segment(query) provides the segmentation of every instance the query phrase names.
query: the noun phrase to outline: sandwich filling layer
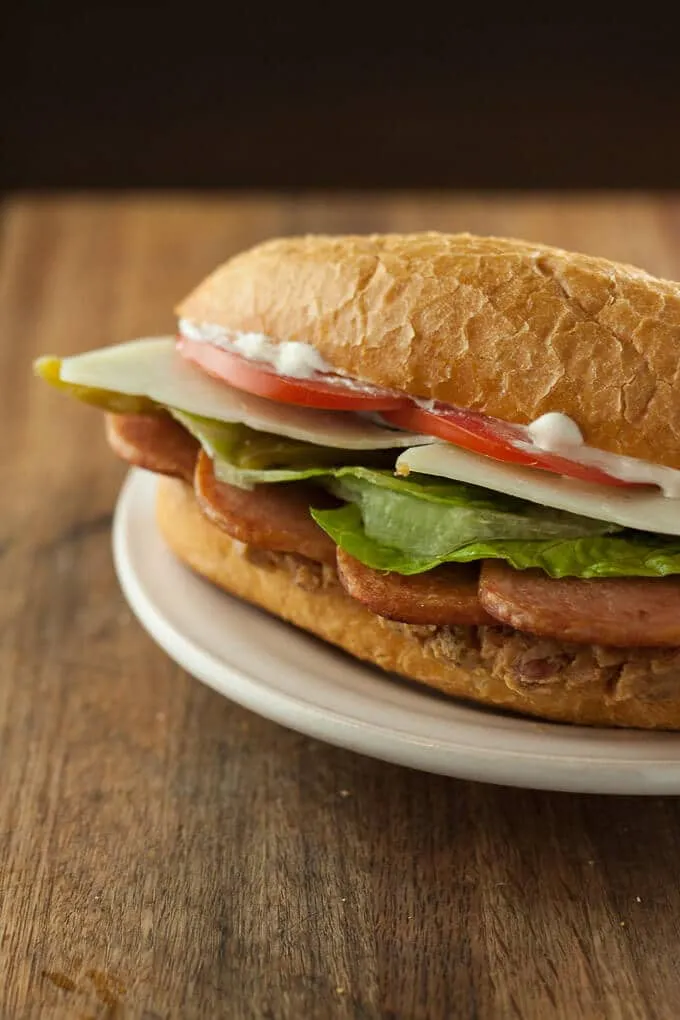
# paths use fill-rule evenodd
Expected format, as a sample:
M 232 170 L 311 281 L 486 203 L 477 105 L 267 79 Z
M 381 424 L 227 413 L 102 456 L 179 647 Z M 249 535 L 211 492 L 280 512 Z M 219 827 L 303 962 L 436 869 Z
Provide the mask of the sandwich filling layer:
M 442 566 L 414 575 L 372 569 L 332 541 L 310 516 L 309 505 L 328 508 L 315 510 L 313 515 L 336 512 L 327 505 L 338 500 L 327 490 L 305 482 L 260 485 L 249 491 L 218 480 L 213 462 L 191 435 L 169 416 L 108 416 L 107 433 L 113 449 L 124 458 L 150 470 L 178 476 L 193 484 L 199 508 L 207 518 L 238 541 L 272 554 L 291 555 L 336 568 L 344 589 L 378 616 L 406 623 L 436 626 L 506 625 L 535 636 L 608 646 L 649 648 L 680 647 L 680 577 L 593 581 L 570 578 L 556 582 L 537 570 L 519 571 L 487 559 L 472 563 Z
M 628 484 L 657 486 L 667 498 L 680 498 L 680 471 L 641 459 L 607 452 L 587 445 L 576 421 L 561 412 L 544 413 L 525 426 L 498 421 L 430 399 L 422 399 L 379 389 L 365 382 L 350 377 L 327 362 L 311 344 L 298 341 L 276 340 L 263 334 L 229 331 L 218 325 L 179 319 L 179 346 L 184 354 L 209 370 L 213 360 L 204 353 L 212 348 L 236 355 L 245 362 L 264 366 L 276 376 L 297 380 L 332 380 L 351 391 L 369 396 L 382 393 L 398 399 L 395 408 L 387 408 L 386 421 L 409 424 L 413 415 L 424 413 L 454 420 L 482 435 L 495 429 L 504 436 L 517 453 L 526 455 L 526 462 L 543 454 L 553 454 L 554 459 L 577 465 L 594 475 Z
M 110 412 L 107 427 L 110 444 L 125 460 L 192 482 L 200 512 L 234 539 L 272 554 L 292 555 L 336 569 L 346 591 L 378 616 L 416 625 L 507 626 L 541 637 L 626 647 L 680 647 L 680 517 L 677 500 L 667 498 L 655 487 L 622 485 L 615 477 L 559 455 L 549 465 L 516 452 L 518 430 L 549 448 L 579 447 L 580 435 L 561 421 L 538 422 L 527 428 L 496 421 L 492 428 L 483 415 L 425 405 L 407 396 L 344 380 L 341 387 L 317 376 L 329 366 L 305 351 L 289 352 L 262 336 L 239 334 L 220 346 L 211 335 L 197 341 L 151 338 L 67 359 L 40 359 L 36 371 L 55 385 Z M 466 449 L 425 432 L 409 431 L 408 426 L 464 432 L 474 440 Z M 186 341 L 210 348 L 229 360 L 205 363 L 182 349 Z M 659 478 L 680 473 L 659 465 Z M 321 407 L 299 406 L 307 398 L 320 401 Z M 251 365 L 266 361 L 265 375 Z M 314 376 L 309 392 L 298 386 Z M 601 454 L 622 463 L 633 459 Z M 278 376 L 283 369 L 298 375 Z

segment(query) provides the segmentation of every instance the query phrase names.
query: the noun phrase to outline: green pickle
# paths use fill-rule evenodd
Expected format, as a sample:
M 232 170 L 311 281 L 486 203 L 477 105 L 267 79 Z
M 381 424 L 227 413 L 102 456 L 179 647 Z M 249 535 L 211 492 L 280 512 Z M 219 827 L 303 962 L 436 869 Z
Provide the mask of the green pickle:
M 34 374 L 54 387 L 83 402 L 113 413 L 124 414 L 159 414 L 165 412 L 163 407 L 147 397 L 123 394 L 113 391 L 70 383 L 61 379 L 61 367 L 63 359 L 52 356 L 42 356 L 33 363 Z

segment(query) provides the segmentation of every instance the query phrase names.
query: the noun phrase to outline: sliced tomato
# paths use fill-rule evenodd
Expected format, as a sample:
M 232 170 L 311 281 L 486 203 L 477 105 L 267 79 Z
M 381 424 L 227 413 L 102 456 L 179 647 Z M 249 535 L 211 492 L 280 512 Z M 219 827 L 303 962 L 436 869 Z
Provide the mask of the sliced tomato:
M 405 395 L 358 382 L 333 374 L 316 373 L 310 378 L 302 379 L 278 375 L 273 368 L 263 362 L 255 362 L 211 344 L 179 337 L 177 343 L 179 352 L 209 374 L 236 388 L 271 400 L 313 408 L 360 412 L 380 412 L 385 421 L 407 430 L 427 434 L 496 460 L 537 468 L 579 480 L 620 487 L 640 487 L 636 484 L 618 479 L 599 468 L 584 464 L 575 459 L 545 451 L 533 446 L 527 428 L 475 412 L 435 403 L 431 408 L 421 407 Z
M 393 410 L 409 406 L 409 398 L 398 393 L 354 382 L 337 375 L 316 373 L 310 378 L 301 379 L 280 375 L 264 363 L 250 361 L 240 355 L 207 343 L 178 338 L 177 348 L 183 356 L 201 367 L 204 371 L 238 389 L 279 402 L 315 408 L 364 412 Z
M 405 408 L 386 412 L 381 416 L 387 421 L 411 431 L 425 433 L 444 440 L 467 450 L 481 454 L 497 460 L 537 468 L 579 480 L 621 487 L 638 487 L 637 483 L 629 483 L 616 478 L 598 468 L 582 464 L 575 460 L 534 447 L 530 449 L 523 448 L 532 444 L 526 427 L 510 423 L 471 411 L 452 408 L 447 405 L 435 405 L 432 410 L 413 404 Z

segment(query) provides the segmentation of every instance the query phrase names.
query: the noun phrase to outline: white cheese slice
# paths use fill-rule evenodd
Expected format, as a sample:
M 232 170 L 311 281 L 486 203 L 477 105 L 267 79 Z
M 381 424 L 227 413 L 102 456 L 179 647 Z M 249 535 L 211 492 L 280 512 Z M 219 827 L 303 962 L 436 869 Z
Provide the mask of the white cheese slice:
M 383 428 L 355 413 L 318 410 L 280 403 L 246 393 L 212 378 L 177 353 L 173 336 L 141 339 L 63 359 L 59 376 L 65 382 L 137 396 L 144 396 L 162 405 L 223 422 L 244 424 L 254 429 L 330 447 L 349 449 L 372 449 L 405 447 L 420 443 L 431 443 L 431 437 Z
M 411 471 L 450 479 L 480 486 L 546 506 L 636 529 L 671 535 L 680 535 L 680 499 L 665 498 L 657 489 L 628 489 L 578 481 L 539 470 L 505 463 L 463 450 L 446 443 L 433 443 L 404 451 L 397 459 L 396 472 L 402 476 Z

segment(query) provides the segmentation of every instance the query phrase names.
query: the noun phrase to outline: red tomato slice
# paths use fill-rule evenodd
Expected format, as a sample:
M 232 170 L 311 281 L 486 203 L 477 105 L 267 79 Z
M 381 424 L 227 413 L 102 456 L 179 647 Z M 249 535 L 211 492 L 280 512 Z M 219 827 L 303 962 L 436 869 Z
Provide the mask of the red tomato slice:
M 532 445 L 526 427 L 510 423 L 471 411 L 454 408 L 444 404 L 435 404 L 432 409 L 421 408 L 405 395 L 352 381 L 336 375 L 319 373 L 308 379 L 280 376 L 267 364 L 252 361 L 208 343 L 194 341 L 179 337 L 177 343 L 179 352 L 209 374 L 241 390 L 276 401 L 319 409 L 361 412 L 379 412 L 386 421 L 410 431 L 424 433 L 496 460 L 537 468 L 579 480 L 621 487 L 640 487 L 637 483 L 625 482 L 598 468 L 585 465 L 576 460 L 536 448 L 524 449 L 517 444 Z
M 357 384 L 340 376 L 318 373 L 308 379 L 300 379 L 279 375 L 264 363 L 250 361 L 237 354 L 207 343 L 178 338 L 177 348 L 184 357 L 201 367 L 204 371 L 238 389 L 279 402 L 321 409 L 343 410 L 358 412 L 386 411 L 407 407 L 410 402 L 409 398 L 397 393 L 368 385 Z
M 611 476 L 603 470 L 582 464 L 575 460 L 535 448 L 530 450 L 518 448 L 517 443 L 531 443 L 526 427 L 506 422 L 475 412 L 453 408 L 446 405 L 436 405 L 432 411 L 412 404 L 411 406 L 382 414 L 385 420 L 408 430 L 429 434 L 465 449 L 501 461 L 534 467 L 579 480 L 621 487 L 638 487 L 638 483 L 629 483 Z

